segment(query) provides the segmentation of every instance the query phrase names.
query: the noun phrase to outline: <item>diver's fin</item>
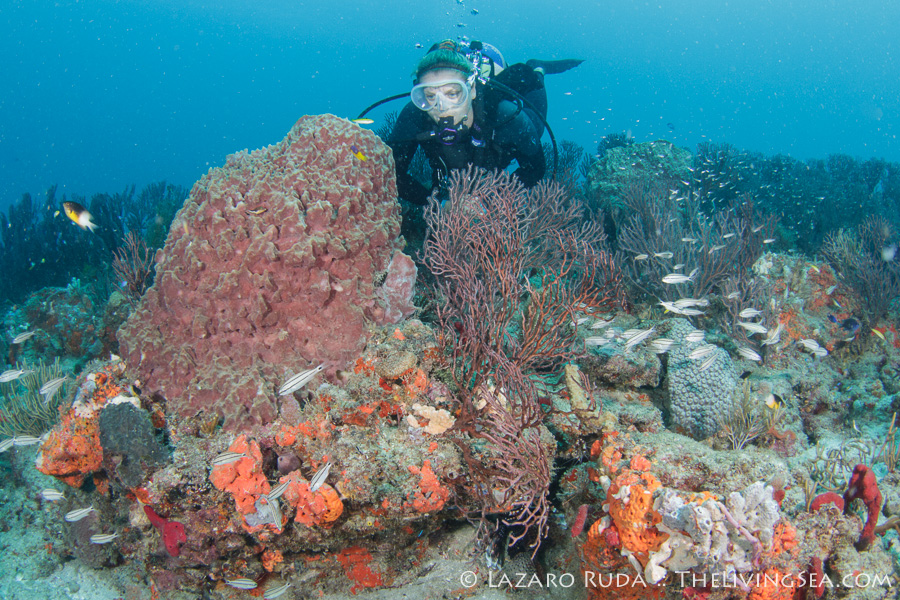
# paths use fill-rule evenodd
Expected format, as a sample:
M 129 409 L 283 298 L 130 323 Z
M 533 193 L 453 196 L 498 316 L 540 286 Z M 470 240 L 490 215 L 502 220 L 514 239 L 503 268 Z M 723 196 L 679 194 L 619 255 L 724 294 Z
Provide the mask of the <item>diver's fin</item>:
M 529 59 L 525 64 L 533 69 L 541 68 L 546 75 L 562 73 L 576 67 L 585 61 L 581 59 L 564 59 L 560 60 L 544 61 L 536 59 Z

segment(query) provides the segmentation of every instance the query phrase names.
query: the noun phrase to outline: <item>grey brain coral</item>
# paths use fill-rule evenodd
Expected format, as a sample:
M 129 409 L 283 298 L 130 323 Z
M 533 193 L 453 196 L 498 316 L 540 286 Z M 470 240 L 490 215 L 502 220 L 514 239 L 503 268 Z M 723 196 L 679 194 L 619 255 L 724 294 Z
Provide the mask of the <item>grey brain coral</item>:
M 345 120 L 327 115 L 301 117 L 284 140 L 267 148 L 230 155 L 224 167 L 211 169 L 195 186 L 173 223 L 164 248 L 156 255 L 157 275 L 154 283 L 118 335 L 123 355 L 150 391 L 160 391 L 177 414 L 186 418 L 203 411 L 221 414 L 226 431 L 268 423 L 278 415 L 275 391 L 286 376 L 324 362 L 327 374 L 352 362 L 364 347 L 370 322 L 383 322 L 390 311 L 375 284 L 402 245 L 393 161 L 389 149 L 376 136 Z
M 692 351 L 707 342 L 691 343 L 686 341 L 671 348 L 668 354 L 668 380 L 669 402 L 672 418 L 672 426 L 683 431 L 696 439 L 703 439 L 715 434 L 719 428 L 719 422 L 730 414 L 734 405 L 734 392 L 737 382 L 732 361 L 726 352 L 720 348 L 715 349 L 716 357 L 710 367 L 704 371 L 699 370 L 703 360 L 692 360 L 688 356 Z M 694 328 L 685 319 L 671 319 L 672 326 L 667 336 L 680 341 Z

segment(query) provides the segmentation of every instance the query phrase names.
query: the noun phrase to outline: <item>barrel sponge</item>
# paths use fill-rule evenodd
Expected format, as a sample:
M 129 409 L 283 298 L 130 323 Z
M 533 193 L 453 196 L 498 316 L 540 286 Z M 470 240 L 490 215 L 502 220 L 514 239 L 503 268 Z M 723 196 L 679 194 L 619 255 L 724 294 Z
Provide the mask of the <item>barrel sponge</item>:
M 668 336 L 681 343 L 672 347 L 668 354 L 668 388 L 672 427 L 685 433 L 696 439 L 703 439 L 712 436 L 718 431 L 720 422 L 728 417 L 734 407 L 734 392 L 737 382 L 732 361 L 724 349 L 716 348 L 713 363 L 704 371 L 699 370 L 704 360 L 689 359 L 690 352 L 707 342 L 688 342 L 683 338 L 694 329 L 685 319 L 674 319 Z
M 402 248 L 394 163 L 390 149 L 377 136 L 346 120 L 329 115 L 303 116 L 281 142 L 252 152 L 243 151 L 229 156 L 224 167 L 213 168 L 197 182 L 174 220 L 163 248 L 156 253 L 156 279 L 118 334 L 121 352 L 148 392 L 162 394 L 182 422 L 201 412 L 219 414 L 225 431 L 241 431 L 268 424 L 278 416 L 277 390 L 288 376 L 324 363 L 327 378 L 354 361 L 364 348 L 373 324 L 384 323 L 390 311 L 380 289 L 388 276 L 394 255 Z

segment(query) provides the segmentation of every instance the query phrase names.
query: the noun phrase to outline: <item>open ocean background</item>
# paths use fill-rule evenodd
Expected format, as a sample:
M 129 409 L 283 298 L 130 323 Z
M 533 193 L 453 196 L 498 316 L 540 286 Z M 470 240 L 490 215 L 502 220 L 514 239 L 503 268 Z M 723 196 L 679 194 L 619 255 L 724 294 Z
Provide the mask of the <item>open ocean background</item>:
M 462 35 L 496 44 L 509 62 L 539 59 L 582 58 L 587 62 L 571 72 L 548 77 L 549 121 L 559 140 L 570 139 L 593 151 L 604 134 L 627 131 L 639 142 L 664 138 L 693 151 L 699 141 L 727 142 L 742 150 L 787 154 L 802 160 L 836 154 L 900 161 L 900 67 L 897 29 L 900 2 L 714 0 L 634 2 L 456 0 L 369 2 L 330 1 L 64 0 L 53 2 L 9 0 L 0 7 L 2 71 L 0 79 L 0 211 L 27 192 L 41 197 L 49 186 L 59 183 L 59 194 L 88 196 L 161 180 L 188 186 L 234 151 L 277 143 L 301 115 L 327 112 L 352 118 L 372 102 L 409 89 L 412 67 L 434 41 Z M 399 100 L 386 110 L 400 110 Z

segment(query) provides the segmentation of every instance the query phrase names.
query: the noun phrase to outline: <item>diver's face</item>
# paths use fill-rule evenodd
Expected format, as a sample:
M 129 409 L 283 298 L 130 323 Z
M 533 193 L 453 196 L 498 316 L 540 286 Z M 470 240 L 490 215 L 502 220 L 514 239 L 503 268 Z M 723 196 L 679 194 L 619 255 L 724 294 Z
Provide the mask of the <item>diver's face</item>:
M 451 117 L 455 126 L 464 120 L 471 126 L 472 116 L 472 101 L 475 96 L 475 88 L 470 89 L 462 103 L 457 103 L 459 91 L 458 86 L 452 85 L 434 87 L 429 93 L 434 93 L 436 101 L 434 107 L 427 111 L 430 118 L 437 123 L 443 118 Z M 440 69 L 424 73 L 419 80 L 419 84 L 431 84 L 450 81 L 459 82 L 463 88 L 467 86 L 465 77 L 461 72 L 454 69 Z

